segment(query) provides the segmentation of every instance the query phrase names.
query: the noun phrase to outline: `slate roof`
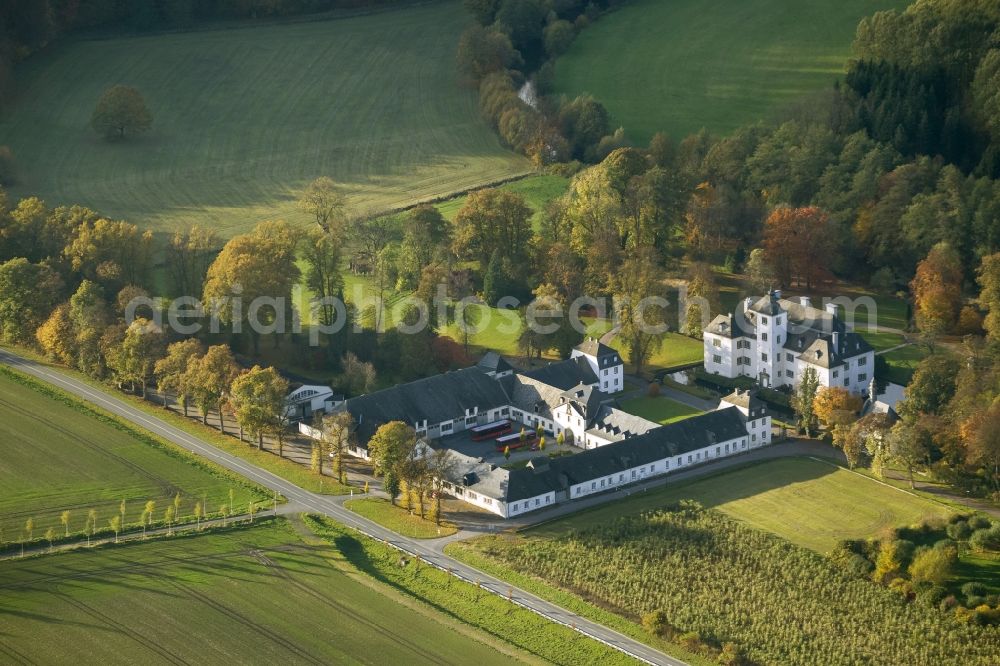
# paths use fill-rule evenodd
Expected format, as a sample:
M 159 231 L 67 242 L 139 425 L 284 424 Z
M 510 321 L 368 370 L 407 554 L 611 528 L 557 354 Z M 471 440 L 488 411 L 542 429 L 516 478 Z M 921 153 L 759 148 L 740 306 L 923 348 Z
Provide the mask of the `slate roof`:
M 753 322 L 742 316 L 734 316 L 730 314 L 721 314 L 715 317 L 704 331 L 729 338 L 735 338 L 754 335 Z M 740 325 L 741 319 L 747 326 Z
M 755 412 L 759 409 L 762 410 L 766 409 L 766 404 L 757 396 L 757 392 L 753 389 L 737 389 L 732 393 L 720 399 L 730 405 L 734 405 Z
M 839 346 L 835 349 L 832 335 L 815 334 L 811 343 L 800 351 L 800 358 L 803 362 L 823 368 L 836 368 L 846 360 L 864 354 L 873 350 L 869 343 L 856 333 L 841 333 L 839 337 Z M 790 345 L 786 344 L 786 349 L 793 349 Z
M 733 440 L 747 435 L 744 417 L 737 407 L 730 407 L 652 429 L 645 433 L 620 442 L 584 451 L 575 455 L 550 459 L 547 466 L 509 470 L 506 495 L 497 498 L 507 502 L 517 501 L 537 496 L 550 491 L 567 489 L 571 486 L 619 473 L 631 468 L 707 447 L 715 443 Z
M 495 351 L 488 351 L 475 366 L 487 372 L 500 373 L 513 370 L 513 368 L 508 361 Z
M 751 305 L 749 309 L 755 312 L 766 315 L 775 315 L 781 312 L 782 306 L 773 291 L 771 293 L 761 297 Z
M 581 417 L 585 418 L 588 424 L 597 416 L 599 406 L 608 399 L 606 394 L 598 389 L 590 385 L 578 384 L 578 385 L 560 395 L 560 404 L 569 402 Z
M 586 359 L 578 356 L 578 357 L 556 362 L 540 368 L 520 373 L 523 376 L 556 388 L 562 391 L 566 391 L 580 384 L 594 384 L 599 381 Z
M 618 355 L 618 351 L 602 343 L 597 338 L 589 337 L 574 348 L 582 353 L 600 359 L 607 356 L 614 355 Z
M 589 434 L 609 441 L 620 441 L 629 437 L 645 433 L 651 430 L 662 426 L 656 423 L 606 404 L 601 406 L 591 428 L 585 431 Z
M 398 420 L 411 425 L 425 420 L 432 424 L 463 417 L 468 409 L 478 408 L 482 411 L 509 405 L 508 395 L 499 382 L 476 366 L 433 376 L 349 399 L 344 407 L 353 415 L 358 427 L 356 431 L 359 442 L 366 443 L 380 426 L 391 421 Z
M 512 407 L 530 414 L 534 414 L 547 419 L 552 419 L 552 410 L 560 404 L 560 397 L 563 391 L 558 388 L 524 375 L 517 374 L 503 378 L 502 383 L 510 396 L 510 403 Z

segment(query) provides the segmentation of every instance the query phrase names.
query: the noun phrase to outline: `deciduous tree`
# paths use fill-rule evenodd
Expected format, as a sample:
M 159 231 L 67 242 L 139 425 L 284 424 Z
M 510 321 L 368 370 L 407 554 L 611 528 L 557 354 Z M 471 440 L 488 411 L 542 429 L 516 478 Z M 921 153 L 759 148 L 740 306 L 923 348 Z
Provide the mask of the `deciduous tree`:
M 947 243 L 939 243 L 933 247 L 925 259 L 918 264 L 915 276 L 910 284 L 915 306 L 915 316 L 918 329 L 924 334 L 935 337 L 949 331 L 955 326 L 962 303 L 962 287 L 963 273 L 960 257 Z
M 120 138 L 150 130 L 153 118 L 141 93 L 135 87 L 118 84 L 104 91 L 91 117 L 90 123 L 95 132 L 108 139 Z
M 220 418 L 220 430 L 224 432 L 223 404 L 230 388 L 239 373 L 239 367 L 227 345 L 215 345 L 208 348 L 204 355 L 190 357 L 185 374 L 181 380 L 182 384 L 189 393 L 202 416 L 203 422 L 207 424 L 207 416 L 210 411 L 217 410 Z
M 331 178 L 323 176 L 312 181 L 304 191 L 299 201 L 300 208 L 307 214 L 311 216 L 322 231 L 340 236 L 342 232 L 346 202 L 346 198 L 336 183 Z
M 851 419 L 861 410 L 862 404 L 861 398 L 842 387 L 823 387 L 818 390 L 813 402 L 813 408 L 815 415 L 821 423 L 831 426 L 845 423 Z
M 157 389 L 162 395 L 164 407 L 167 403 L 167 393 L 172 392 L 177 398 L 183 409 L 186 417 L 188 403 L 191 398 L 192 393 L 187 381 L 190 377 L 187 373 L 189 367 L 194 359 L 204 354 L 204 347 L 198 340 L 192 338 L 173 343 L 168 346 L 164 358 L 157 361 L 154 367 L 154 375 L 157 380 Z
M 263 448 L 263 434 L 268 433 L 277 433 L 276 428 L 283 423 L 287 408 L 286 397 L 288 393 L 288 382 L 278 374 L 275 368 L 256 366 L 237 377 L 232 383 L 230 399 L 235 411 L 237 420 L 243 430 L 247 431 L 251 438 L 256 437 L 258 448 Z M 279 436 L 279 447 L 283 442 Z

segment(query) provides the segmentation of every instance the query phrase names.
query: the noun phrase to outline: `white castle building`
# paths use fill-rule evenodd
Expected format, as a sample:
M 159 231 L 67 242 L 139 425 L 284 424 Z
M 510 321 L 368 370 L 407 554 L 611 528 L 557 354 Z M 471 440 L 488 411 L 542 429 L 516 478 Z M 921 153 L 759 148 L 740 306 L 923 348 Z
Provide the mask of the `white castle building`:
M 807 296 L 795 301 L 781 298 L 781 291 L 774 291 L 758 299 L 746 298 L 734 313 L 717 316 L 703 331 L 704 349 L 704 364 L 706 371 L 730 378 L 741 376 L 753 378 L 763 387 L 773 388 L 798 385 L 807 367 L 815 370 L 821 386 L 846 388 L 856 394 L 865 394 L 874 374 L 874 351 L 862 337 L 847 328 L 837 315 L 836 304 L 830 303 L 822 309 L 813 308 Z

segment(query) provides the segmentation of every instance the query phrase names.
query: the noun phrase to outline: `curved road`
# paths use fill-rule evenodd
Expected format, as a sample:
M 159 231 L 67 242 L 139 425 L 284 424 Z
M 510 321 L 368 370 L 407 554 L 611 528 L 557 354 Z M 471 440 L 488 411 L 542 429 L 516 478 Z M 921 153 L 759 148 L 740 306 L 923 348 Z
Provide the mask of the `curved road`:
M 558 623 L 573 627 L 579 632 L 604 643 L 646 663 L 670 666 L 686 666 L 685 663 L 604 626 L 581 617 L 442 553 L 428 544 L 399 535 L 342 507 L 333 499 L 307 491 L 273 473 L 251 464 L 130 405 L 109 392 L 91 386 L 57 370 L 5 350 L 0 350 L 0 361 L 98 406 L 191 452 L 204 457 L 265 487 L 282 495 L 304 511 L 325 515 L 374 538 L 381 540 L 469 581 L 474 582 Z

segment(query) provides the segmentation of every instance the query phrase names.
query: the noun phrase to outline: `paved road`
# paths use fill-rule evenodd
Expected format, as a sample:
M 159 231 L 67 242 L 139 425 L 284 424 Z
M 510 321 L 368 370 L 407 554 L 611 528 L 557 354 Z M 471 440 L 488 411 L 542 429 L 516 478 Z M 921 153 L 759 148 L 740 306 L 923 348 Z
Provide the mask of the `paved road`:
M 346 509 L 330 498 L 309 492 L 276 475 L 225 452 L 129 404 L 111 393 L 91 386 L 57 370 L 4 350 L 0 350 L 0 361 L 55 386 L 156 434 L 181 447 L 242 475 L 283 496 L 306 511 L 324 515 L 375 538 L 383 540 L 432 564 L 446 569 L 468 580 L 480 583 L 484 588 L 504 596 L 510 596 L 512 600 L 559 623 L 572 626 L 578 631 L 646 662 L 671 666 L 685 666 L 683 662 L 599 624 L 592 622 L 439 552 L 429 544 L 401 536 Z

